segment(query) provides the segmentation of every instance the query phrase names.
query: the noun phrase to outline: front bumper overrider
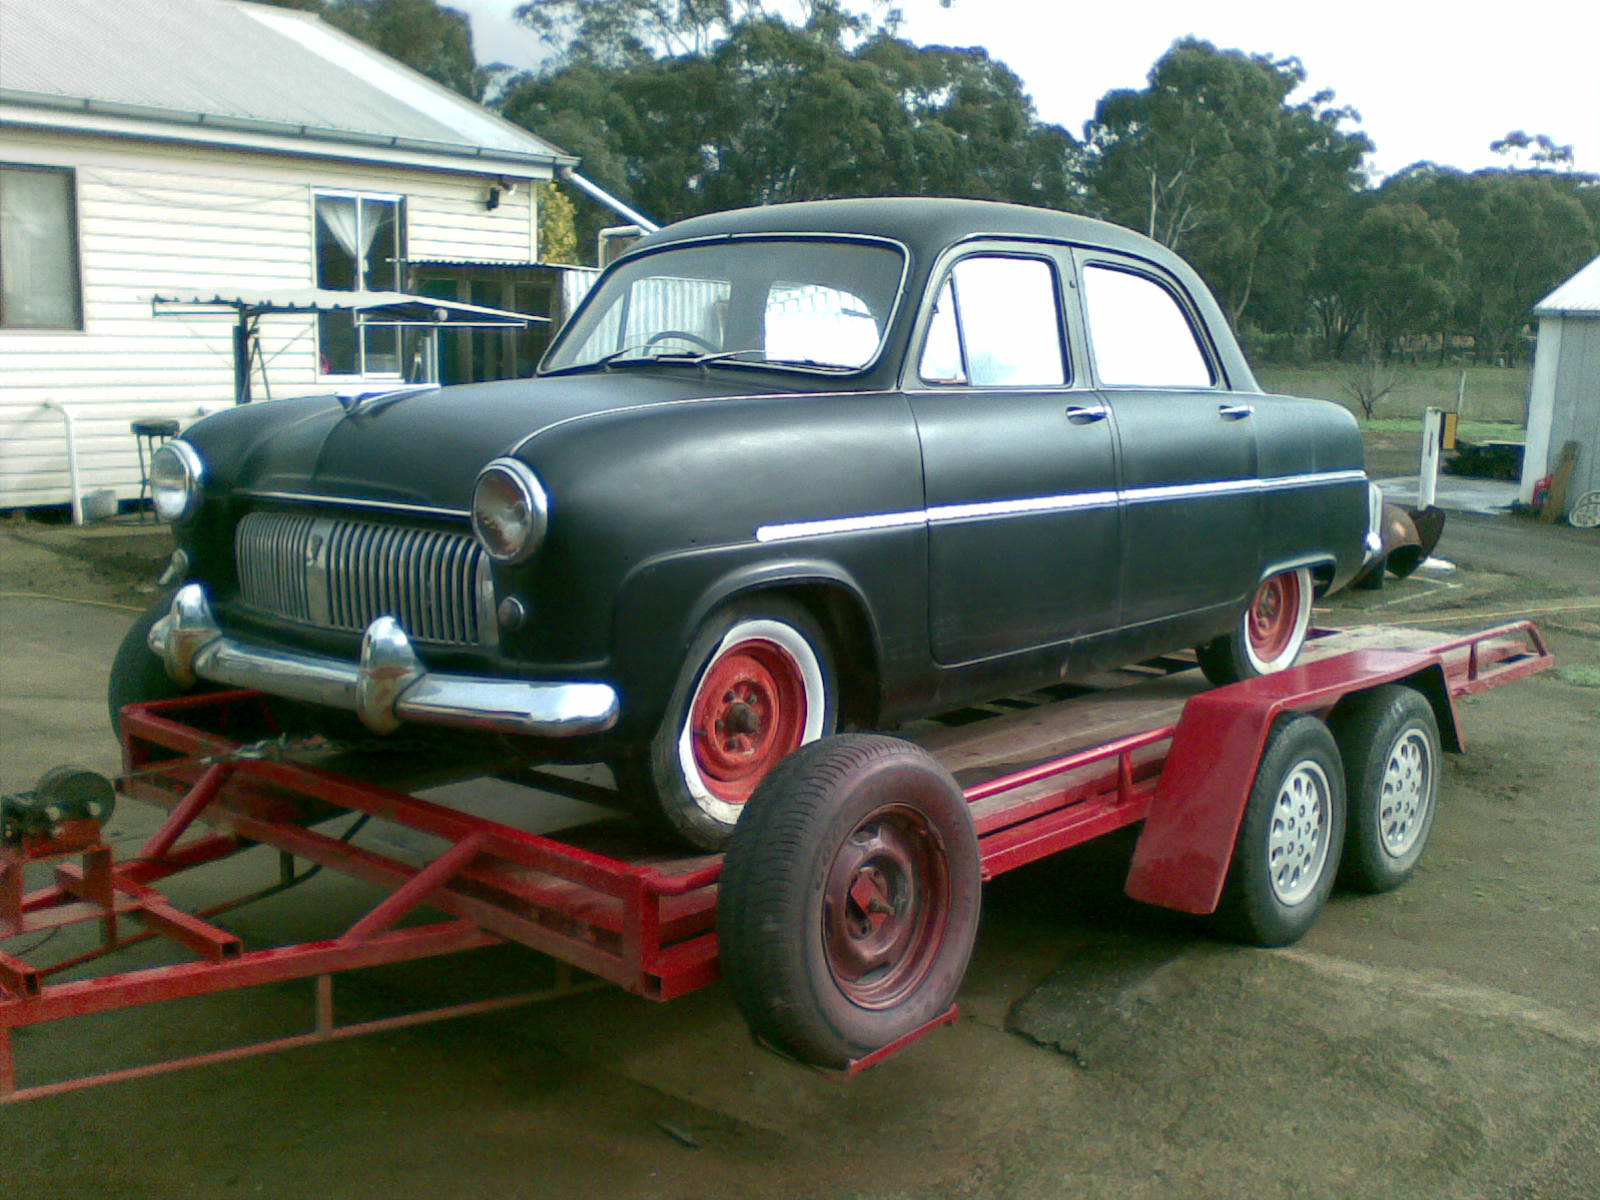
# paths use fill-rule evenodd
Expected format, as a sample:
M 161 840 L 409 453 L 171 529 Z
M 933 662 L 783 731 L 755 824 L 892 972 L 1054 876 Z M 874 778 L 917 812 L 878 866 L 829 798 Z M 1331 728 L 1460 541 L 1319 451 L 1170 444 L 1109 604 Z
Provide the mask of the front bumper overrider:
M 275 696 L 353 711 L 373 732 L 388 733 L 409 722 L 549 737 L 566 737 L 603 732 L 616 725 L 619 696 L 607 683 L 550 682 L 430 672 L 418 658 L 403 627 L 391 616 L 378 617 L 364 630 L 359 662 L 261 644 L 225 634 L 215 620 L 204 585 L 192 582 L 177 590 L 169 612 L 151 627 L 148 643 L 174 681 L 187 688 L 199 679 L 261 691 Z

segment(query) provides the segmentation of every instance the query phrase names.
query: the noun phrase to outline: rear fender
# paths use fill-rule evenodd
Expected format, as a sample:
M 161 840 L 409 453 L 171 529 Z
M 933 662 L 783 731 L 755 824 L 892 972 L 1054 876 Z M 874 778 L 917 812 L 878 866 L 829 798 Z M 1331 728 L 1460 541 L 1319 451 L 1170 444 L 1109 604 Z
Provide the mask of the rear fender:
M 1205 692 L 1188 700 L 1178 723 L 1125 884 L 1128 895 L 1143 902 L 1195 914 L 1214 913 L 1226 881 L 1243 816 L 1272 725 L 1285 711 L 1326 715 L 1353 694 L 1389 683 L 1404 682 L 1425 694 L 1439 718 L 1442 745 L 1453 751 L 1462 748 L 1442 662 L 1436 655 L 1380 650 L 1359 650 Z

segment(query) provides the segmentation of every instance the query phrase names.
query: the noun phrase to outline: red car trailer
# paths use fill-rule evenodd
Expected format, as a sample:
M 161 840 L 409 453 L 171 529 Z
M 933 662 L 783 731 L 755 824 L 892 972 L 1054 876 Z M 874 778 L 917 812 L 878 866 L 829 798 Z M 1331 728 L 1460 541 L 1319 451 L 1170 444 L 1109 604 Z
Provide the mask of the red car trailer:
M 1433 820 L 1440 750 L 1461 751 L 1453 701 L 1549 667 L 1553 661 L 1538 630 L 1526 621 L 1460 637 L 1375 627 L 1317 636 L 1293 670 L 1209 691 L 1190 659 L 1165 658 L 1079 686 L 1047 689 L 906 729 L 902 738 L 847 734 L 802 748 L 767 778 L 724 855 L 679 856 L 648 840 L 627 820 L 599 821 L 544 836 L 464 812 L 316 762 L 316 746 L 275 739 L 272 707 L 259 693 L 225 691 L 124 709 L 122 794 L 166 808 L 169 816 L 134 857 L 118 862 L 101 834 L 110 788 L 86 772 L 53 771 L 32 795 L 8 801 L 0 855 L 0 1101 L 14 1101 L 177 1068 L 527 1002 L 576 990 L 570 967 L 656 1001 L 680 996 L 724 977 L 755 1036 L 772 1048 L 811 1065 L 852 1074 L 956 1017 L 953 1001 L 975 939 L 981 881 L 1142 821 L 1126 887 L 1140 901 L 1211 917 L 1225 934 L 1261 945 L 1287 944 L 1307 930 L 1336 880 L 1368 892 L 1397 887 L 1413 870 Z M 314 1028 L 301 1035 L 82 1078 L 21 1086 L 13 1060 L 13 1030 L 168 1000 L 305 977 L 316 979 Z M 388 894 L 339 937 L 252 950 L 211 918 L 230 905 L 186 913 L 157 884 L 262 845 L 277 848 L 288 883 L 299 859 L 382 886 Z M 510 942 L 531 946 L 561 964 L 551 989 L 352 1024 L 335 1022 L 332 978 L 339 973 Z M 317 827 L 345 815 L 405 829 L 444 849 L 419 864 Z M 65 978 L 101 955 L 159 936 L 190 952 L 189 960 L 88 978 Z M 83 922 L 100 925 L 90 949 L 42 967 L 25 960 L 16 940 Z M 550 770 L 523 774 L 542 789 L 617 805 L 616 794 Z

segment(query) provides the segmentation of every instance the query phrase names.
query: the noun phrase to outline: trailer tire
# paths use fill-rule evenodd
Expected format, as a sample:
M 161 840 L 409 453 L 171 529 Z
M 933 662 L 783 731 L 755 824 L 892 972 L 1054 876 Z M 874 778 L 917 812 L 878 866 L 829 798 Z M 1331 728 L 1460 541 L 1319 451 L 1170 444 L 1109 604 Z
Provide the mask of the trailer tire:
M 1329 723 L 1343 760 L 1348 806 L 1348 822 L 1339 882 L 1355 891 L 1380 894 L 1397 888 L 1413 874 L 1430 834 L 1437 802 L 1441 745 L 1436 715 L 1430 702 L 1418 690 L 1397 683 L 1350 696 L 1334 710 Z
M 981 897 L 980 853 L 965 795 L 946 769 L 922 748 L 885 736 L 847 734 L 806 745 L 785 760 L 762 781 L 732 835 L 721 876 L 718 903 L 718 932 L 722 971 L 742 1015 L 758 1040 L 804 1063 L 838 1070 L 946 1014 L 964 976 L 976 935 Z
M 1253 782 L 1214 925 L 1228 937 L 1257 946 L 1283 946 L 1299 940 L 1313 924 L 1334 885 L 1344 838 L 1345 810 L 1344 772 L 1337 745 L 1327 726 L 1313 715 L 1287 714 L 1274 721 Z

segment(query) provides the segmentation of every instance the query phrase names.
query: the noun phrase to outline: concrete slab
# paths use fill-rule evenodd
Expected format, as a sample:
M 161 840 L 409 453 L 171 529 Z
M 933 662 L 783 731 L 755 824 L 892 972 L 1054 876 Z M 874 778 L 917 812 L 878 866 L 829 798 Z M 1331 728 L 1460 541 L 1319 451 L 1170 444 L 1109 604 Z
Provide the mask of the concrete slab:
M 1518 496 L 1518 483 L 1507 481 L 1440 475 L 1436 490 L 1436 504 L 1443 509 L 1505 516 Z M 1401 506 L 1414 506 L 1418 503 L 1420 480 L 1418 476 L 1382 478 L 1376 480 L 1386 499 Z

